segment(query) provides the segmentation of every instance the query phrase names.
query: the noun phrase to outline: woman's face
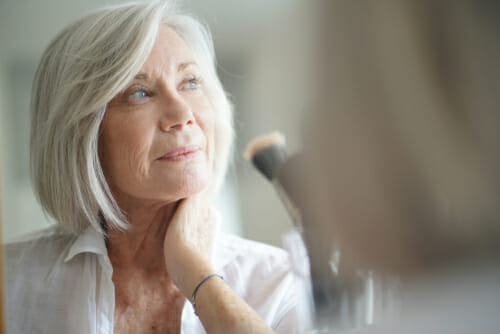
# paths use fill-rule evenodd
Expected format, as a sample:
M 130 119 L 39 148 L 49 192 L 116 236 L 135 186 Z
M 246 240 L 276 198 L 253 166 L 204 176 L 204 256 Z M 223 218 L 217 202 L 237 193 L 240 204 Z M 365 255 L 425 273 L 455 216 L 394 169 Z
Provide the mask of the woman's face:
M 214 113 L 201 85 L 200 70 L 185 42 L 174 30 L 165 25 L 160 28 L 158 36 L 151 53 L 143 67 L 128 86 L 109 103 L 101 128 L 99 147 L 100 158 L 107 181 L 119 204 L 124 201 L 173 202 L 199 192 L 207 187 L 212 173 L 214 130 Z

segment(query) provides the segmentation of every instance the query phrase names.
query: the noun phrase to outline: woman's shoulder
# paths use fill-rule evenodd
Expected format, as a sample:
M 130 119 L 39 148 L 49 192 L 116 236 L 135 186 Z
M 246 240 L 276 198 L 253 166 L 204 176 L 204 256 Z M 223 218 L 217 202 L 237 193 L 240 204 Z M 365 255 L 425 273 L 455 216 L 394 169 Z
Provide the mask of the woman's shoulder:
M 36 245 L 41 246 L 55 242 L 73 239 L 76 236 L 68 232 L 60 226 L 56 224 L 49 225 L 50 226 L 8 239 L 7 241 L 3 243 L 4 250 L 11 250 L 22 249 L 28 246 Z
M 218 239 L 218 245 L 215 255 L 215 267 L 224 277 L 227 283 L 239 294 L 244 298 L 267 298 L 278 291 L 284 291 L 290 289 L 293 282 L 294 276 L 290 259 L 287 252 L 280 248 L 256 241 L 246 239 L 233 235 L 225 235 Z
M 61 227 L 55 225 L 47 228 L 24 235 L 4 244 L 4 263 L 3 272 L 5 292 L 4 298 L 7 333 L 69 333 L 67 329 L 75 320 L 74 316 L 75 312 L 73 307 L 81 304 L 82 294 L 93 293 L 91 289 L 95 285 L 95 281 L 90 280 L 89 268 L 82 266 L 82 262 L 65 263 L 68 251 L 78 237 L 67 232 Z M 58 314 L 57 319 L 53 319 L 53 314 Z
M 9 239 L 4 243 L 4 248 L 13 245 L 18 245 L 23 243 L 46 239 L 47 238 L 51 238 L 65 236 L 70 236 L 72 235 L 65 230 L 59 225 L 57 224 L 51 224 L 46 227 L 26 233 Z
M 298 300 L 294 271 L 288 253 L 283 249 L 260 242 L 246 239 L 233 235 L 227 234 L 218 239 L 216 256 L 222 265 L 219 270 L 227 284 L 255 310 L 259 315 L 271 328 L 276 329 L 289 323 L 292 329 L 296 326 L 296 320 L 291 321 L 287 318 L 296 319 L 295 312 Z
M 31 267 L 36 266 L 44 266 L 57 260 L 68 246 L 76 237 L 57 225 L 53 225 L 46 228 L 29 233 L 12 239 L 3 244 L 4 260 L 4 267 L 6 272 L 15 268 L 20 269 L 23 265 L 27 265 Z
M 258 267 L 259 271 L 264 272 L 274 272 L 279 269 L 287 271 L 291 269 L 290 261 L 288 253 L 281 248 L 257 241 L 247 239 L 231 234 L 222 234 L 217 241 L 218 243 L 215 257 L 219 257 L 227 265 L 232 264 L 247 267 Z

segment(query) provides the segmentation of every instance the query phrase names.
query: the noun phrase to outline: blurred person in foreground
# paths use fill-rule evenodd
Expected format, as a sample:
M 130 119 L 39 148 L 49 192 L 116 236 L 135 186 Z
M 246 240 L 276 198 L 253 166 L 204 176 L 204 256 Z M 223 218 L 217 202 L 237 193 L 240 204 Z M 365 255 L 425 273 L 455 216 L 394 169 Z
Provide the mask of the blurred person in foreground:
M 309 190 L 303 201 L 307 203 L 305 230 L 311 257 L 324 255 L 332 244 L 340 245 L 342 266 L 372 270 L 381 275 L 398 275 L 401 279 L 400 306 L 392 320 L 377 323 L 367 331 L 386 333 L 499 333 L 500 326 L 500 1 L 444 1 L 422 0 L 410 1 L 386 0 L 382 1 L 321 1 L 322 39 L 318 76 L 317 101 L 306 140 L 314 164 L 307 164 Z M 331 270 L 324 262 L 323 271 Z M 384 311 L 382 305 L 375 313 Z
M 252 333 L 294 333 L 296 326 L 293 278 L 285 251 L 218 232 L 218 216 L 210 207 L 210 201 L 223 181 L 232 142 L 232 109 L 216 74 L 212 41 L 206 29 L 192 17 L 178 14 L 165 2 L 149 2 L 141 4 L 127 4 L 98 10 L 69 25 L 53 40 L 44 53 L 35 76 L 32 95 L 31 152 L 31 168 L 34 191 L 45 211 L 57 221 L 57 225 L 29 235 L 5 246 L 5 272 L 7 333 Z

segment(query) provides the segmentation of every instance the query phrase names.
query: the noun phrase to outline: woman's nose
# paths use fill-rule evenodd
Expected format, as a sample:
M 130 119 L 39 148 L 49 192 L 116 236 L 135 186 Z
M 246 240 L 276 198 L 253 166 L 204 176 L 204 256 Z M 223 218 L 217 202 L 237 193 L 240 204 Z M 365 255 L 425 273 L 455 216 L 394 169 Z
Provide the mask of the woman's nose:
M 163 111 L 160 121 L 160 129 L 165 132 L 173 130 L 183 130 L 185 126 L 193 125 L 194 121 L 194 116 L 191 107 L 181 96 L 177 95 L 170 98 L 164 102 Z

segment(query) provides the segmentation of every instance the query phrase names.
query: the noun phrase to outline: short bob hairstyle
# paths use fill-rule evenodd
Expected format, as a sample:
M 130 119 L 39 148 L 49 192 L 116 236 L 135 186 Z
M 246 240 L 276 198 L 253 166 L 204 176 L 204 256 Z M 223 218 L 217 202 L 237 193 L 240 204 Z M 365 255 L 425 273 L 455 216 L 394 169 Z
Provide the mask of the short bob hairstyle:
M 30 167 L 34 192 L 45 211 L 70 232 L 78 235 L 90 224 L 103 233 L 101 225 L 103 217 L 110 227 L 125 229 L 129 226 L 126 218 L 114 199 L 104 176 L 98 153 L 98 145 L 100 126 L 108 104 L 137 74 L 151 52 L 160 24 L 167 24 L 182 37 L 192 52 L 204 79 L 203 89 L 214 110 L 215 116 L 215 148 L 212 183 L 210 189 L 212 195 L 217 191 L 223 180 L 227 167 L 233 140 L 232 106 L 217 76 L 213 44 L 209 31 L 194 18 L 178 13 L 168 1 L 154 1 L 145 3 L 134 3 L 104 8 L 90 14 L 69 25 L 52 41 L 45 51 L 36 72 L 32 90 L 31 113 Z

